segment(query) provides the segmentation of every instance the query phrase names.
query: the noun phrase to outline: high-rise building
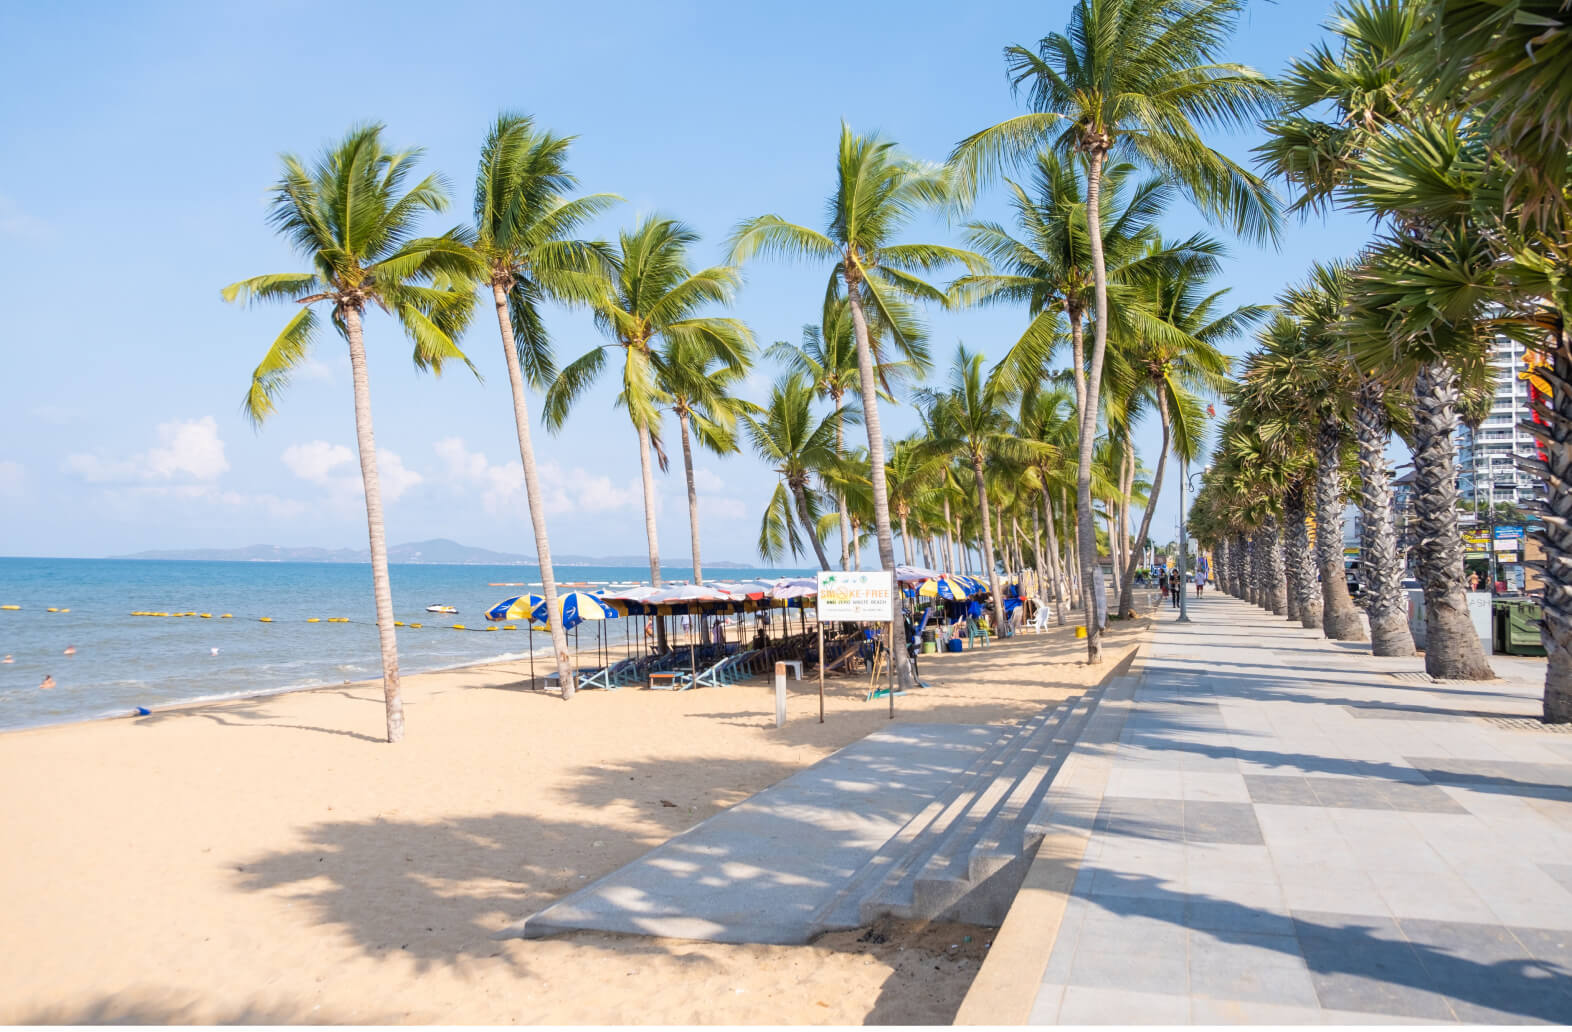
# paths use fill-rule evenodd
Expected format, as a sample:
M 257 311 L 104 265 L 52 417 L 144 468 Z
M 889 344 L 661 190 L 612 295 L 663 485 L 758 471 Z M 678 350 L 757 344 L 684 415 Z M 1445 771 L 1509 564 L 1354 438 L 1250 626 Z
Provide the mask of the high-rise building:
M 1539 485 L 1532 475 L 1517 470 L 1513 456 L 1536 456 L 1536 442 L 1532 436 L 1519 428 L 1518 423 L 1533 420 L 1529 404 L 1529 384 L 1522 376 L 1526 369 L 1524 345 L 1501 336 L 1491 347 L 1490 365 L 1495 372 L 1495 390 L 1489 414 L 1477 431 L 1461 425 L 1457 431 L 1459 491 L 1464 503 L 1508 503 L 1520 506 L 1538 497 Z

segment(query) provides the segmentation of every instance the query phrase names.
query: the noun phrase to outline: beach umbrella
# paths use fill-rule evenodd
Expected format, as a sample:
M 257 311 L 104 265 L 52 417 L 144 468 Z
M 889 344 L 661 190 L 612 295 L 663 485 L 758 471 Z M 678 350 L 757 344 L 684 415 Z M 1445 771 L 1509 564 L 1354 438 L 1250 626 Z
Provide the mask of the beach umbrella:
M 941 576 L 937 571 L 933 571 L 918 567 L 900 564 L 895 567 L 895 580 L 897 584 L 915 584 Z
M 587 620 L 602 621 L 619 617 L 620 613 L 599 596 L 588 592 L 573 590 L 558 595 L 555 616 L 564 630 L 575 629 L 575 667 L 578 667 L 578 625 Z M 598 655 L 600 645 L 599 628 L 597 643 Z
M 941 574 L 918 583 L 915 595 L 920 598 L 933 598 L 951 600 L 962 600 L 972 593 L 972 589 L 958 578 L 945 574 Z
M 485 617 L 488 621 L 497 622 L 508 620 L 526 620 L 529 638 L 530 682 L 533 689 L 535 674 L 533 642 L 533 632 L 535 624 L 545 619 L 544 605 L 545 601 L 543 596 L 529 593 L 504 600 L 485 612 Z

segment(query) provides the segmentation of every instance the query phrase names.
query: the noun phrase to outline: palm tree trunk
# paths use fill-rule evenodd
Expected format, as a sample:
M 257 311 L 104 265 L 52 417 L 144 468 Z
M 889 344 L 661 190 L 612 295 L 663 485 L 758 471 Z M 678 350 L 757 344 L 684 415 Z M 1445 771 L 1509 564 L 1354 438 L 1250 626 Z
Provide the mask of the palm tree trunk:
M 1289 622 L 1298 623 L 1301 619 L 1300 612 L 1299 571 L 1297 563 L 1293 561 L 1290 555 L 1291 541 L 1291 527 L 1285 523 L 1281 526 L 1279 557 L 1283 568 L 1286 591 L 1285 617 Z
M 840 568 L 843 572 L 849 568 L 849 555 L 851 544 L 851 526 L 844 493 L 837 489 L 836 496 L 839 518 L 840 540 Z M 841 406 L 841 394 L 834 393 L 831 400 L 835 406 L 835 456 L 838 462 L 844 454 L 844 425 L 840 410 Z
M 1421 365 L 1415 383 L 1414 459 L 1416 482 L 1414 506 L 1419 525 L 1417 560 L 1426 603 L 1425 671 L 1435 678 L 1483 680 L 1495 677 L 1469 615 L 1464 589 L 1462 551 L 1457 522 L 1455 431 L 1458 392 L 1457 373 L 1443 362 Z
M 1120 613 L 1133 609 L 1133 580 L 1140 552 L 1148 535 L 1163 481 L 1166 462 L 1171 440 L 1171 416 L 1168 408 L 1166 393 L 1160 389 L 1156 392 L 1162 433 L 1162 446 L 1154 473 L 1148 499 L 1135 540 L 1135 545 L 1120 599 Z
M 1340 469 L 1342 437 L 1341 424 L 1334 416 L 1328 415 L 1322 417 L 1316 440 L 1317 467 L 1315 489 L 1316 551 L 1321 581 L 1323 633 L 1332 640 L 1367 641 L 1361 620 L 1348 592 L 1344 568 L 1341 530 L 1344 501 Z
M 1251 538 L 1247 536 L 1241 536 L 1241 599 L 1255 605 L 1255 566 Z
M 405 737 L 394 615 L 388 569 L 384 522 L 370 402 L 369 382 L 360 311 L 347 305 L 341 309 L 348 345 L 351 364 L 357 441 L 367 517 L 376 616 L 383 672 L 387 741 L 395 744 Z
M 1566 572 L 1572 568 L 1572 343 L 1563 327 L 1551 350 L 1551 367 L 1537 370 L 1553 388 L 1549 399 L 1536 398 L 1532 405 L 1542 421 L 1519 424 L 1535 436 L 1547 460 L 1517 458 L 1517 467 L 1538 477 L 1545 489 L 1544 528 L 1533 535 L 1544 548 L 1545 560 L 1535 563 L 1543 585 L 1541 639 L 1547 653 L 1547 668 L 1542 706 L 1543 720 L 1554 723 L 1572 722 L 1572 589 Z
M 663 584 L 661 572 L 655 510 L 656 500 L 651 465 L 651 435 L 648 427 L 640 423 L 635 423 L 638 436 L 643 491 L 644 511 L 652 585 L 659 588 Z
M 944 542 L 945 564 L 948 572 L 959 572 L 954 553 L 952 533 L 952 519 L 948 488 L 942 493 L 943 513 L 945 527 Z
M 503 344 L 512 397 L 516 432 L 525 481 L 526 495 L 547 613 L 556 614 L 558 595 L 535 456 L 524 385 L 505 292 L 500 285 L 493 283 L 495 309 Z M 550 619 L 548 623 L 563 700 L 572 699 L 576 686 L 575 673 L 567 646 L 566 635 L 558 620 Z
M 812 544 L 822 570 L 828 571 L 832 569 L 823 549 L 816 525 L 811 519 L 805 491 L 801 484 L 793 483 L 789 485 L 795 502 L 798 519 L 802 524 L 806 535 Z
M 900 516 L 900 526 L 902 535 L 903 551 L 905 562 L 908 566 L 914 565 L 911 540 L 908 530 L 908 523 L 907 514 L 903 511 Z
M 1322 617 L 1306 516 L 1305 483 L 1297 479 L 1285 493 L 1284 505 L 1287 528 L 1286 550 L 1289 562 L 1295 566 L 1295 589 L 1298 595 L 1297 606 L 1301 626 L 1307 629 L 1321 627 Z
M 1040 488 L 1050 567 L 1050 578 L 1053 583 L 1054 600 L 1058 626 L 1064 626 L 1066 622 L 1065 612 L 1067 599 L 1067 586 L 1064 582 L 1063 571 L 1060 565 L 1059 544 L 1050 491 L 1045 487 Z
M 1269 604 L 1272 612 L 1276 615 L 1282 616 L 1286 614 L 1288 605 L 1287 596 L 1287 583 L 1284 569 L 1281 528 L 1276 519 L 1272 518 L 1268 520 L 1263 530 L 1263 536 L 1267 554 L 1267 573 Z
M 1371 378 L 1359 387 L 1354 421 L 1361 481 L 1360 496 L 1361 518 L 1361 568 L 1367 592 L 1372 654 L 1378 656 L 1413 656 L 1416 648 L 1408 625 L 1406 600 L 1400 588 L 1401 572 L 1398 564 L 1395 530 L 1392 520 L 1392 499 L 1385 454 L 1388 435 L 1383 385 Z
M 1095 582 L 1093 575 L 1097 560 L 1094 517 L 1091 493 L 1091 471 L 1097 427 L 1100 384 L 1107 340 L 1107 287 L 1100 214 L 1101 173 L 1106 154 L 1100 149 L 1093 149 L 1089 156 L 1087 175 L 1087 201 L 1088 237 L 1093 267 L 1094 291 L 1094 342 L 1087 373 L 1086 389 L 1081 408 L 1077 470 L 1077 519 L 1080 536 L 1078 544 L 1087 637 L 1088 663 L 1101 663 L 1101 644 L 1093 593 Z M 1076 355 L 1078 372 L 1081 356 Z
M 870 475 L 877 544 L 882 568 L 893 572 L 896 565 L 890 520 L 888 493 L 886 477 L 884 441 L 878 408 L 877 389 L 870 337 L 860 298 L 860 272 L 849 257 L 843 271 L 858 353 L 859 378 L 864 410 L 864 419 L 869 445 Z M 895 664 L 901 690 L 912 689 L 909 665 L 903 662 Z
M 993 560 L 994 547 L 990 507 L 986 492 L 982 456 L 974 453 L 972 460 L 975 484 L 980 508 L 983 538 L 982 547 L 985 555 L 995 621 L 994 626 L 996 635 L 1002 635 L 1004 624 L 1003 597 L 996 564 Z
M 689 426 L 687 412 L 677 412 L 684 463 L 690 519 L 690 534 L 693 575 L 695 584 L 703 584 L 703 578 L 700 548 L 699 519 L 696 489 L 691 449 Z

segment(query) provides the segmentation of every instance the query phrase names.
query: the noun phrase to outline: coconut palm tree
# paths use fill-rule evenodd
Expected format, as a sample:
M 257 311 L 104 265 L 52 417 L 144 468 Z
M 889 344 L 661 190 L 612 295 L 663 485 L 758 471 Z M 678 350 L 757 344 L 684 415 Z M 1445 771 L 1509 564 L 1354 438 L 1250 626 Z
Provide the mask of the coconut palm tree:
M 701 557 L 698 502 L 693 459 L 693 438 L 715 455 L 722 456 L 738 451 L 735 432 L 738 416 L 758 410 L 758 406 L 736 395 L 751 362 L 751 352 L 744 355 L 747 364 L 741 369 L 730 367 L 706 347 L 698 346 L 689 338 L 679 337 L 665 341 L 660 366 L 660 385 L 678 424 L 688 501 L 694 583 L 704 581 Z
M 787 371 L 800 373 L 810 378 L 819 397 L 828 399 L 837 411 L 841 410 L 848 395 L 859 396 L 859 355 L 849 308 L 844 298 L 836 298 L 827 305 L 820 325 L 804 325 L 800 346 L 777 341 L 766 350 L 766 355 L 782 363 Z M 879 397 L 892 402 L 891 384 L 916 374 L 920 369 L 912 357 L 885 361 L 881 346 L 884 334 L 873 332 L 870 337 L 875 359 L 874 370 L 880 384 Z M 838 525 L 840 533 L 840 569 L 847 570 L 851 545 L 851 523 L 844 499 L 837 491 Z M 913 320 L 902 327 L 901 338 L 918 344 L 917 355 L 926 355 L 926 330 Z M 844 425 L 836 420 L 836 456 L 845 454 Z
M 362 318 L 371 306 L 391 314 L 413 343 L 416 367 L 439 374 L 446 361 L 469 362 L 454 342 L 473 312 L 473 292 L 439 285 L 454 281 L 470 283 L 478 271 L 460 229 L 432 237 L 416 237 L 417 219 L 425 213 L 445 211 L 448 201 L 440 179 L 432 175 L 410 185 L 420 150 L 388 151 L 383 145 L 381 124 L 355 127 L 309 167 L 294 155 L 282 156 L 283 174 L 272 190 L 269 221 L 309 263 L 311 271 L 257 276 L 226 286 L 221 295 L 229 302 L 284 302 L 297 308 L 256 369 L 242 407 L 258 427 L 271 414 L 292 370 L 304 361 L 320 327 L 316 304 L 327 301 L 332 325 L 346 340 L 351 366 L 358 450 L 366 505 L 375 605 L 382 663 L 388 742 L 401 741 L 404 731 L 398 660 Z
M 1151 493 L 1134 540 L 1143 542 L 1149 534 L 1156 500 L 1160 495 L 1168 452 L 1172 446 L 1188 463 L 1199 460 L 1203 425 L 1202 400 L 1218 397 L 1225 386 L 1230 361 L 1217 345 L 1235 338 L 1266 316 L 1266 306 L 1246 305 L 1224 311 L 1222 304 L 1228 288 L 1206 293 L 1206 278 L 1182 267 L 1146 278 L 1142 285 L 1150 317 L 1110 352 L 1109 376 L 1117 392 L 1139 393 L 1150 399 L 1159 416 L 1163 446 L 1153 475 Z M 1133 579 L 1138 558 L 1132 556 L 1127 564 L 1118 611 L 1125 614 L 1133 607 Z M 1160 249 L 1160 240 L 1148 245 Z
M 620 199 L 601 193 L 568 200 L 565 195 L 577 182 L 567 170 L 567 153 L 574 139 L 538 130 L 528 116 L 506 113 L 499 116 L 483 147 L 474 190 L 474 249 L 495 309 L 512 397 L 516 433 L 547 613 L 557 613 L 557 588 L 532 437 L 525 383 L 541 388 L 555 376 L 554 359 L 541 308 L 546 299 L 582 304 L 603 291 L 609 263 L 603 245 L 575 237 L 581 227 Z M 548 621 L 563 698 L 572 698 L 575 680 L 564 628 L 554 619 Z
M 823 233 L 769 214 L 745 220 L 733 232 L 731 252 L 733 262 L 761 252 L 824 262 L 831 265 L 831 287 L 843 291 L 852 320 L 859 361 L 858 385 L 862 395 L 862 413 L 868 437 L 876 535 L 881 564 L 893 571 L 895 562 L 885 470 L 884 440 L 876 393 L 875 362 L 868 309 L 876 311 L 898 349 L 926 369 L 926 355 L 913 353 L 914 341 L 901 329 L 912 321 L 906 298 L 946 304 L 946 294 L 919 276 L 958 263 L 975 272 L 986 267 L 981 257 L 969 251 L 944 245 L 896 242 L 896 237 L 920 211 L 952 202 L 950 178 L 943 169 L 915 161 L 897 152 L 893 143 L 871 136 L 858 136 L 843 122 L 838 146 L 836 183 Z M 897 665 L 903 687 L 908 685 L 909 670 Z
M 1058 625 L 1065 625 L 1065 610 L 1072 595 L 1060 558 L 1059 519 L 1054 501 L 1056 495 L 1074 486 L 1073 452 L 1076 427 L 1073 417 L 1074 399 L 1061 388 L 1027 392 L 1020 403 L 1014 426 L 1022 438 L 1038 442 L 1049 447 L 1034 451 L 1027 465 L 1027 479 L 1039 494 L 1043 525 L 1046 536 L 1047 567 L 1052 587 Z
M 651 452 L 659 447 L 660 406 L 670 402 L 663 385 L 679 377 L 667 367 L 667 354 L 676 344 L 690 349 L 682 354 L 710 356 L 715 362 L 738 372 L 746 370 L 753 343 L 752 330 L 735 318 L 699 314 L 707 305 L 730 305 L 740 284 L 740 272 L 734 265 L 691 270 L 687 252 L 698 236 L 682 222 L 652 214 L 631 230 L 622 232 L 614 253 L 614 274 L 606 280 L 606 290 L 588 299 L 597 325 L 612 343 L 591 350 L 563 369 L 548 389 L 545 399 L 545 421 L 552 430 L 559 430 L 573 404 L 604 371 L 607 349 L 620 348 L 623 353 L 622 386 L 617 401 L 628 413 L 638 436 L 646 529 L 652 584 L 662 585 Z
M 1271 80 L 1248 67 L 1219 61 L 1245 0 L 1077 0 L 1066 32 L 1045 35 L 1034 50 L 1014 45 L 1005 51 L 1013 86 L 1026 89 L 1033 110 L 963 139 L 951 156 L 963 189 L 974 186 L 984 176 L 1049 149 L 1082 156 L 1087 163 L 1086 206 L 1093 278 L 1093 343 L 1080 415 L 1077 497 L 1083 591 L 1088 591 L 1096 559 L 1091 491 L 1091 468 L 1109 318 L 1108 271 L 1102 247 L 1100 195 L 1106 163 L 1133 158 L 1171 180 L 1206 215 L 1231 221 L 1236 229 L 1258 239 L 1276 236 L 1279 219 L 1276 203 L 1265 183 L 1205 143 L 1196 125 L 1246 126 L 1274 110 Z M 1098 662 L 1102 653 L 1096 629 L 1088 627 L 1088 660 Z
M 769 400 L 761 414 L 743 413 L 743 424 L 756 454 L 781 476 L 762 518 L 758 547 L 760 556 L 776 561 L 788 547 L 794 559 L 801 551 L 801 533 L 805 533 L 822 570 L 832 569 L 822 547 L 818 493 L 810 484 L 814 478 L 848 460 L 836 458 L 834 450 L 836 420 L 846 418 L 846 413 L 833 412 L 821 418 L 812 412 L 815 389 L 811 381 L 798 374 L 788 374 L 773 385 Z

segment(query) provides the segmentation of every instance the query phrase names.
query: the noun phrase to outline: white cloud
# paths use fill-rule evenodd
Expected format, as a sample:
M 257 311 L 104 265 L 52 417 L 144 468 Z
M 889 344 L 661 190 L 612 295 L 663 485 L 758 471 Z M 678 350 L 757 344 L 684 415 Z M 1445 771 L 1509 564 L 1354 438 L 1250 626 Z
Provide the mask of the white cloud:
M 565 469 L 553 461 L 537 464 L 543 504 L 546 514 L 583 514 L 624 509 L 638 509 L 642 504 L 642 495 L 637 479 L 620 486 L 607 476 L 593 474 L 579 467 Z M 433 449 L 443 461 L 449 479 L 460 487 L 479 488 L 483 505 L 489 513 L 522 512 L 524 504 L 524 477 L 521 463 L 513 461 L 493 465 L 483 452 L 469 450 L 461 437 L 448 437 L 435 443 Z
M 66 458 L 65 468 L 93 483 L 131 483 L 167 480 L 213 481 L 229 469 L 224 443 L 219 436 L 216 421 L 211 415 L 198 419 L 164 423 L 155 428 L 161 445 L 123 459 L 107 458 L 89 453 L 73 453 Z
M 13 498 L 19 498 L 23 496 L 25 487 L 26 471 L 22 464 L 13 460 L 0 460 L 0 497 Z
M 355 452 L 346 446 L 318 440 L 286 447 L 280 459 L 297 477 L 326 488 L 336 496 L 346 500 L 361 493 L 362 482 Z M 379 448 L 377 452 L 378 480 L 384 502 L 393 502 L 425 479 L 421 474 L 406 467 L 398 453 Z
M 328 485 L 335 479 L 333 471 L 354 460 L 354 454 L 347 446 L 321 441 L 313 441 L 308 443 L 291 445 L 284 450 L 281 456 L 283 463 L 298 477 L 317 484 Z
M 695 467 L 694 474 L 695 487 L 698 494 L 698 507 L 701 515 L 729 519 L 743 518 L 747 513 L 747 507 L 742 500 L 726 493 L 730 485 L 711 470 L 701 467 Z

